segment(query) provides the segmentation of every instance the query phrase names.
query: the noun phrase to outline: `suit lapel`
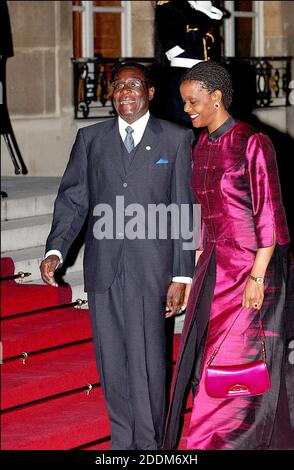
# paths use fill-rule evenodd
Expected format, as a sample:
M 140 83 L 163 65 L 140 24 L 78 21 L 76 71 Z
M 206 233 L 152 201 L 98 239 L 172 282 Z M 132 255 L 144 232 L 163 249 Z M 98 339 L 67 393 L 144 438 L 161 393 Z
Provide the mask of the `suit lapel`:
M 125 173 L 125 168 L 123 164 L 122 155 L 122 144 L 121 137 L 119 132 L 118 123 L 118 119 L 116 118 L 103 137 L 100 142 L 101 149 L 105 149 L 105 157 L 110 159 L 112 165 L 120 175 L 122 180 L 124 180 L 126 172 Z
M 150 116 L 144 133 L 140 143 L 136 146 L 132 160 L 126 168 L 123 162 L 123 145 L 118 126 L 118 118 L 114 119 L 110 126 L 105 132 L 104 136 L 99 141 L 99 148 L 103 150 L 104 157 L 110 160 L 112 166 L 120 175 L 122 181 L 124 181 L 126 177 L 135 172 L 142 169 L 144 166 L 152 163 L 156 157 L 158 152 L 157 149 L 160 143 L 160 136 L 162 129 L 160 122 L 157 118 Z

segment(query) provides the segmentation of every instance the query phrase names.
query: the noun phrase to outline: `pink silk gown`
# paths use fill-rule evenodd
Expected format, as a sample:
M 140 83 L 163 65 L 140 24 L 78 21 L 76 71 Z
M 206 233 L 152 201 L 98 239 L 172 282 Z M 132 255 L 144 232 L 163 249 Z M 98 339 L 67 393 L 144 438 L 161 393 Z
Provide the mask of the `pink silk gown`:
M 171 449 L 176 447 L 181 409 L 186 386 L 193 374 L 194 399 L 187 444 L 187 449 L 258 449 L 269 448 L 277 412 L 281 380 L 284 384 L 283 367 L 285 348 L 283 337 L 283 311 L 285 291 L 286 253 L 285 245 L 290 243 L 284 209 L 282 203 L 274 149 L 269 138 L 244 123 L 229 118 L 219 129 L 209 135 L 207 131 L 203 131 L 193 151 L 193 168 L 192 185 L 197 202 L 201 204 L 202 242 L 198 249 L 204 250 L 196 267 L 183 330 L 172 387 L 170 408 L 168 414 L 163 448 Z M 266 273 L 265 298 L 262 310 L 263 326 L 266 339 L 267 362 L 272 384 L 270 391 L 261 396 L 234 398 L 212 398 L 207 395 L 204 384 L 204 374 L 207 361 L 242 308 L 242 297 L 258 248 L 272 246 L 275 232 L 277 243 L 275 251 Z M 213 365 L 229 365 L 246 363 L 261 358 L 258 337 L 258 310 L 244 308 L 214 361 Z M 284 416 L 289 429 L 290 415 L 286 409 Z M 283 384 L 283 401 L 285 401 L 285 388 Z

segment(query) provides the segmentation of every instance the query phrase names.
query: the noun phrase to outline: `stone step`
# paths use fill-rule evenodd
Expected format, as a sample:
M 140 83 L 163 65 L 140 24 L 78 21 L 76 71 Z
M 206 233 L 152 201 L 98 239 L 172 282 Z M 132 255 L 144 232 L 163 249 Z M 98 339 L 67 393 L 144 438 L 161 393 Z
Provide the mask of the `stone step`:
M 185 315 L 186 314 L 180 314 L 182 315 L 177 315 L 175 318 L 175 327 L 174 332 L 178 334 L 180 334 L 182 331 L 184 323 Z
M 20 250 L 3 252 L 0 256 L 6 257 L 10 257 L 13 259 L 15 266 L 15 273 L 18 273 L 20 271 L 26 272 L 30 272 L 32 274 L 27 279 L 27 281 L 37 280 L 40 279 L 40 272 L 39 267 L 45 253 L 45 246 L 43 245 L 38 247 L 27 248 Z M 67 272 L 82 271 L 82 263 L 83 257 L 84 247 L 82 247 L 73 266 L 67 268 Z
M 54 202 L 56 198 L 56 194 L 50 194 L 46 195 L 40 195 L 36 197 L 25 197 L 21 200 L 5 198 L 1 200 L 1 221 L 15 220 L 16 219 L 49 214 L 51 214 L 53 211 Z
M 51 177 L 47 178 L 43 177 L 4 177 L 1 181 L 1 188 L 8 193 L 8 198 L 1 198 L 1 220 L 4 221 L 49 214 L 53 213 L 53 207 L 60 182 L 60 177 Z
M 84 286 L 83 271 L 78 271 L 76 272 L 70 272 L 64 276 L 64 281 L 68 283 L 71 287 L 72 291 L 72 298 L 74 302 L 77 299 L 87 300 L 87 294 L 84 290 Z M 84 308 L 88 308 L 88 307 L 87 303 L 84 307 Z
M 85 300 L 87 300 L 87 295 L 84 291 L 83 271 L 75 271 L 77 272 L 72 272 L 66 273 L 66 274 L 63 278 L 64 282 L 68 283 L 70 286 L 72 290 L 72 300 L 74 301 L 79 298 Z M 34 280 L 34 284 L 44 284 L 41 278 Z M 29 279 L 24 282 L 28 283 L 32 282 Z M 87 308 L 87 305 L 85 305 L 84 308 Z
M 52 214 L 38 216 L 21 218 L 2 222 L 1 243 L 1 250 L 4 252 L 24 249 L 27 248 L 38 247 L 44 245 L 50 231 L 52 219 Z

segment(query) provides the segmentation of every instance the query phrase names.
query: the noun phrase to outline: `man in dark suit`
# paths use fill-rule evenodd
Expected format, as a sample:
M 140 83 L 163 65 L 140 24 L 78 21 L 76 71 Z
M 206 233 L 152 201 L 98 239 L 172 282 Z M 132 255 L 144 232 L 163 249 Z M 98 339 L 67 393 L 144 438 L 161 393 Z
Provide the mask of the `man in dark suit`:
M 151 219 L 144 223 L 144 212 L 151 205 L 187 204 L 190 212 L 193 201 L 190 185 L 191 168 L 190 148 L 193 135 L 191 131 L 150 115 L 148 108 L 155 91 L 146 68 L 138 64 L 133 63 L 121 66 L 115 75 L 113 87 L 113 103 L 119 117 L 79 130 L 56 200 L 52 228 L 47 241 L 45 258 L 40 267 L 43 280 L 50 285 L 55 285 L 54 272 L 59 263 L 65 258 L 69 248 L 88 216 L 84 261 L 85 290 L 87 291 L 98 371 L 106 400 L 111 424 L 112 449 L 157 449 L 161 446 L 165 415 L 165 318 L 179 312 L 185 305 L 185 291 L 193 272 L 193 251 L 183 249 L 183 238 L 172 236 L 172 217 L 167 217 L 167 236 L 163 238 Z M 106 216 L 116 214 L 114 227 Z M 130 217 L 135 206 L 136 224 Z M 131 228 L 140 227 L 136 234 Z M 104 218 L 96 219 L 103 214 Z

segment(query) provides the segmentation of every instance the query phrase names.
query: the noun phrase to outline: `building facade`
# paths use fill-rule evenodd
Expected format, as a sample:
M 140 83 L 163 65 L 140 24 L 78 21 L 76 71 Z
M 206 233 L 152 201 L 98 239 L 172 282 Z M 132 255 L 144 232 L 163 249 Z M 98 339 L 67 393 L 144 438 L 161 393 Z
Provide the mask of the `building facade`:
M 15 134 L 30 176 L 59 176 L 63 173 L 76 132 L 78 128 L 95 122 L 95 120 L 74 119 L 73 92 L 73 68 L 71 60 L 74 54 L 86 57 L 97 55 L 152 58 L 154 54 L 154 1 L 21 1 L 8 1 L 15 55 L 7 60 L 7 87 L 8 105 Z M 214 2 L 230 12 L 230 19 L 225 19 L 222 32 L 224 39 L 224 54 L 228 56 L 242 54 L 241 44 L 250 42 L 250 48 L 242 52 L 255 56 L 294 56 L 294 43 L 291 32 L 291 25 L 294 21 L 294 1 L 259 1 L 235 2 Z M 264 108 L 256 111 L 259 119 L 294 137 L 294 106 L 279 106 L 274 108 Z M 9 176 L 15 174 L 5 145 L 2 141 L 2 175 Z M 293 60 L 292 62 L 292 77 L 294 78 Z

